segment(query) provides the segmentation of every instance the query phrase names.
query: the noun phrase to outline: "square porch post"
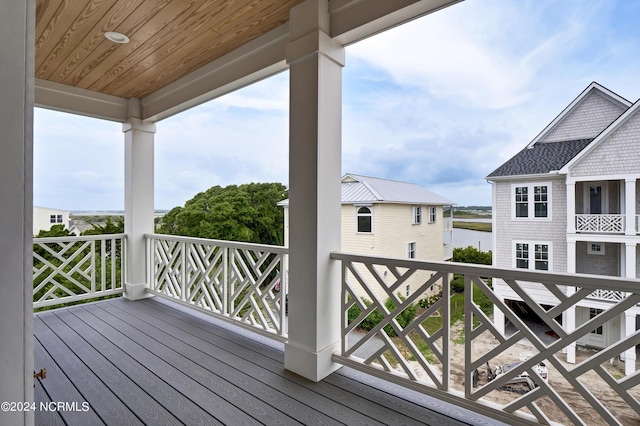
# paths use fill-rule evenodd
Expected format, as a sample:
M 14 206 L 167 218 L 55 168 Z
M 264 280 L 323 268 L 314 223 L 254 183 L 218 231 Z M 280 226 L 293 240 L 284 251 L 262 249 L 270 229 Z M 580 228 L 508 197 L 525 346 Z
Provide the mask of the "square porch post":
M 0 33 L 3 43 L 0 53 L 0 130 L 0 174 L 2 181 L 0 188 L 0 198 L 2 202 L 2 220 L 0 224 L 0 300 L 0 402 L 34 402 L 33 309 L 32 257 L 33 253 L 33 155 L 34 66 L 35 0 L 23 1 L 4 1 L 0 3 L 0 15 L 2 19 Z M 10 411 L 0 410 L 0 425 L 28 425 L 34 423 L 34 413 L 30 411 Z
M 289 229 L 290 268 L 289 275 L 289 340 L 285 347 L 285 368 L 317 382 L 340 367 L 330 358 L 340 347 L 340 268 L 329 258 L 331 251 L 340 251 L 341 167 L 341 130 L 342 68 L 344 64 L 344 48 L 329 37 L 328 0 L 308 0 L 290 10 L 290 41 L 287 52 L 287 59 L 290 66 L 290 133 L 289 184 L 290 188 Z
M 145 290 L 149 285 L 150 277 L 147 277 L 146 251 L 144 235 L 154 233 L 154 145 L 155 123 L 146 122 L 141 120 L 141 107 L 139 99 L 129 99 L 129 118 L 123 125 L 123 131 L 125 135 L 125 216 L 124 223 L 127 236 L 125 266 L 125 297 L 132 300 L 149 297 Z

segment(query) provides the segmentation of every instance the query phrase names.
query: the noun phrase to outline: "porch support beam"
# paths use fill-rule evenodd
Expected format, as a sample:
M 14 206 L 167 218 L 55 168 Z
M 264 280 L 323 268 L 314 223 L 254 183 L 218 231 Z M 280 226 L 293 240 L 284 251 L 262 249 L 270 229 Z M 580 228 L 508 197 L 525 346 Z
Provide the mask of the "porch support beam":
M 290 69 L 290 78 L 289 219 L 290 235 L 289 246 L 290 259 L 289 286 L 289 339 L 285 347 L 285 368 L 311 380 L 318 381 L 340 367 L 332 361 L 332 354 L 340 350 L 340 271 L 338 263 L 330 260 L 330 252 L 340 250 L 341 190 L 341 112 L 342 68 L 344 64 L 344 49 L 327 35 L 329 25 L 328 0 L 307 0 L 291 10 L 291 33 L 287 56 Z
M 636 314 L 628 311 L 623 315 L 624 320 L 621 328 L 622 332 L 622 338 L 626 338 L 632 335 L 636 330 Z M 636 372 L 636 350 L 635 346 L 633 346 L 624 352 L 625 374 L 628 376 Z
M 562 315 L 564 329 L 568 334 L 573 332 L 576 328 L 576 306 L 571 306 Z M 576 241 L 569 241 L 567 244 L 567 273 L 576 273 Z M 566 352 L 567 363 L 576 363 L 576 342 L 572 342 L 562 351 Z M 567 296 L 569 297 L 574 294 L 576 290 L 575 287 L 569 286 L 567 288 Z
M 461 1 L 462 0 L 396 0 L 392 1 L 386 0 L 333 0 L 330 5 L 331 23 L 330 35 L 343 45 L 351 44 L 368 37 L 422 16 L 429 14 Z
M 625 179 L 625 192 L 624 194 L 626 222 L 625 235 L 636 236 L 636 178 L 632 179 Z
M 144 235 L 153 233 L 154 229 L 154 136 L 156 129 L 155 124 L 143 121 L 139 118 L 141 114 L 141 105 L 139 99 L 129 99 L 129 112 L 130 118 L 122 125 L 125 138 L 125 232 L 127 236 L 126 246 L 125 297 L 132 300 L 149 297 L 145 291 L 149 286 L 146 265 L 146 255 Z
M 2 92 L 0 100 L 0 174 L 2 181 L 0 188 L 0 198 L 3 202 L 2 210 L 3 219 L 0 223 L 0 297 L 0 402 L 34 402 L 33 311 L 33 287 L 32 278 L 33 230 L 32 226 L 33 204 L 33 120 L 35 0 L 21 1 L 4 1 L 0 7 L 2 18 L 0 33 L 3 43 L 0 53 L 0 69 Z M 33 411 L 0 411 L 0 425 L 27 425 L 35 423 Z
M 566 192 L 567 202 L 567 234 L 576 234 L 576 215 L 575 211 L 576 197 L 576 185 L 573 181 L 567 184 Z
M 36 106 L 79 115 L 114 121 L 122 123 L 128 118 L 128 100 L 124 98 L 104 94 L 63 84 L 40 79 L 35 79 L 35 104 Z

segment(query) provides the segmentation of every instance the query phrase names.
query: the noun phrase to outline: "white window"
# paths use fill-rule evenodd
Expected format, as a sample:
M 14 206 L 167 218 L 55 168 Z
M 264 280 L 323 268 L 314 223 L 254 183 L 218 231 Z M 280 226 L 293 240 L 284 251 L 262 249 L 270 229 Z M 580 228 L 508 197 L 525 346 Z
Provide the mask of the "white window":
M 405 296 L 408 298 L 410 295 L 410 285 L 407 285 L 406 288 Z
M 515 187 L 515 217 L 528 217 L 528 187 Z
M 429 223 L 435 223 L 436 221 L 436 207 L 432 206 L 430 207 L 429 208 Z
M 529 245 L 525 243 L 516 243 L 516 254 L 515 252 L 516 266 L 518 268 L 525 269 L 529 269 Z
M 56 215 L 50 215 L 50 223 L 54 223 L 55 225 L 56 221 Z
M 590 319 L 594 318 L 598 315 L 604 311 L 601 309 L 594 308 L 590 308 Z M 599 335 L 603 335 L 603 330 L 602 326 L 598 326 L 595 330 L 591 331 L 591 333 Z
M 362 206 L 357 208 L 357 232 L 362 233 L 372 233 L 372 212 L 371 208 L 366 206 Z
M 589 242 L 591 243 L 586 243 L 588 244 L 587 253 L 590 254 L 601 255 L 605 255 L 605 244 L 603 243 Z
M 421 224 L 422 222 L 422 207 L 420 206 L 413 206 L 412 209 L 412 224 Z
M 514 259 L 513 264 L 514 268 L 550 271 L 551 269 L 551 244 L 546 242 L 514 242 Z
M 415 242 L 411 242 L 407 244 L 407 257 L 411 259 L 417 258 L 416 257 L 416 244 Z
M 548 186 L 534 186 L 534 216 L 537 218 L 544 218 L 548 217 Z
M 57 223 L 63 223 L 63 216 L 61 215 L 57 215 Z
M 516 184 L 512 185 L 512 219 L 519 219 L 542 220 L 547 220 L 551 219 L 550 199 L 551 199 L 551 183 L 536 183 L 534 184 Z

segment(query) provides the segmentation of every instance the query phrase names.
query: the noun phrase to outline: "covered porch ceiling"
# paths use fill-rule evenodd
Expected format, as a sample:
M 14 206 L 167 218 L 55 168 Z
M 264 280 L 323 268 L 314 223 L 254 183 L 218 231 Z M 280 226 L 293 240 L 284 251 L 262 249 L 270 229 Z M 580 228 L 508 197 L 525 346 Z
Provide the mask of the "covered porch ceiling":
M 142 106 L 141 119 L 157 121 L 286 69 L 286 60 L 289 31 L 290 9 L 305 0 L 216 0 L 196 1 L 174 0 L 36 0 L 35 60 L 35 102 L 36 106 L 122 122 L 130 118 L 128 98 L 140 98 Z M 329 0 L 328 35 L 342 45 L 347 45 L 392 27 L 455 3 L 460 0 Z M 129 43 L 120 44 L 107 40 L 103 34 L 111 30 L 129 37 Z

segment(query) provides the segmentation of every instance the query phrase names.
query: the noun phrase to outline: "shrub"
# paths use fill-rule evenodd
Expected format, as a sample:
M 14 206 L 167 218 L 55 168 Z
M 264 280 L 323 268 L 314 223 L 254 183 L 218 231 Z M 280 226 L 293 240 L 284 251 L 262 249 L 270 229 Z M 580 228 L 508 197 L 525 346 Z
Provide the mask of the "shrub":
M 370 331 L 384 319 L 383 313 L 378 309 L 374 309 L 359 325 L 359 327 L 365 330 Z M 412 322 L 416 315 L 417 311 L 417 306 L 413 304 L 406 308 L 395 317 L 400 326 L 404 328 Z M 360 315 L 362 311 L 357 305 L 353 305 L 348 311 L 348 322 L 351 323 Z M 385 302 L 385 306 L 390 312 L 396 309 L 395 303 L 389 298 Z M 392 326 L 388 325 L 383 328 L 387 335 L 392 337 L 397 336 Z M 370 306 L 372 302 L 366 299 L 363 299 L 363 303 L 366 307 Z M 404 297 L 400 296 L 401 301 L 405 301 Z
M 460 293 L 464 292 L 464 275 L 454 274 L 454 276 L 450 283 L 452 293 Z

